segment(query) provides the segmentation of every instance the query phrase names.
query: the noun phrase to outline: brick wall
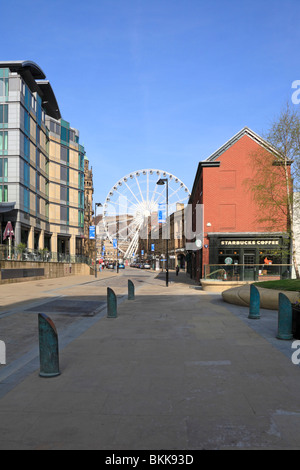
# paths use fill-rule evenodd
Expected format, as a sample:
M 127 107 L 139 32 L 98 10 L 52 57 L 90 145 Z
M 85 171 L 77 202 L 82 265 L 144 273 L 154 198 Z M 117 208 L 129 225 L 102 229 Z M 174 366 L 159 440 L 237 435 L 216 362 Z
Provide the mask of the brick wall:
M 257 222 L 258 211 L 258 207 L 249 188 L 246 183 L 247 178 L 253 178 L 255 171 L 253 164 L 253 154 L 261 151 L 262 146 L 247 135 L 243 136 L 222 153 L 215 161 L 221 161 L 220 167 L 211 167 L 203 166 L 202 171 L 196 188 L 194 188 L 193 199 L 193 205 L 200 203 L 204 203 L 204 244 L 209 245 L 208 232 L 235 233 L 261 232 L 266 232 L 266 226 Z M 209 249 L 202 248 L 202 265 L 209 264 Z M 282 225 L 274 227 L 272 231 L 280 231 L 286 229 L 286 219 L 284 219 Z M 198 265 L 196 277 L 199 281 L 201 273 L 201 269 Z M 206 226 L 209 222 L 210 226 Z M 197 257 L 199 261 L 199 253 Z

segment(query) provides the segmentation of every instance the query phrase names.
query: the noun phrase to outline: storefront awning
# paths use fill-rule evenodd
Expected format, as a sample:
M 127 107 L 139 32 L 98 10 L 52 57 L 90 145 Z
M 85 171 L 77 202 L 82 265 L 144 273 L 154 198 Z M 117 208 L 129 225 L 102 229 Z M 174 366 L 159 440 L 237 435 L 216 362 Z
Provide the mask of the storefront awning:
M 2 213 L 6 213 L 11 211 L 14 210 L 16 202 L 15 204 L 15 202 L 13 203 L 0 203 L 0 214 Z

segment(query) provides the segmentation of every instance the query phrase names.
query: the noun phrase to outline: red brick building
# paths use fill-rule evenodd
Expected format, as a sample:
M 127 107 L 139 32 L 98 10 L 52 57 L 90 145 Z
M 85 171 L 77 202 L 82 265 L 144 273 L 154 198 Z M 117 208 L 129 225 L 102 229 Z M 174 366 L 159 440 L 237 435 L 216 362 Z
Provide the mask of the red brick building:
M 188 271 L 193 279 L 199 280 L 207 274 L 217 268 L 228 263 L 232 265 L 232 269 L 227 271 L 241 280 L 262 279 L 263 275 L 280 272 L 281 277 L 289 277 L 289 271 L 283 273 L 283 269 L 290 269 L 282 267 L 275 269 L 275 265 L 285 265 L 289 263 L 289 259 L 286 247 L 288 243 L 286 232 L 287 220 L 283 220 L 282 224 L 268 230 L 261 224 L 257 222 L 258 208 L 254 200 L 252 192 L 247 189 L 246 180 L 253 177 L 254 171 L 252 157 L 262 149 L 275 159 L 273 147 L 246 126 L 207 159 L 199 163 L 189 203 L 193 205 L 193 215 L 197 204 L 203 204 L 203 245 L 201 249 L 189 253 L 188 264 Z M 272 268 L 265 265 L 266 258 L 272 263 Z M 197 232 L 196 226 L 192 230 Z

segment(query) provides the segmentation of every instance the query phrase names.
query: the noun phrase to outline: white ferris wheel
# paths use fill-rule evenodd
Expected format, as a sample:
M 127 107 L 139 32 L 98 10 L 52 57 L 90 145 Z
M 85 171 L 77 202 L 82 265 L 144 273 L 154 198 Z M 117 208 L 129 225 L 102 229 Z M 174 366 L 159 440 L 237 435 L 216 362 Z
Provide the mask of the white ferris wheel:
M 161 186 L 156 183 L 161 179 L 168 180 L 168 214 L 170 215 L 187 204 L 190 196 L 190 192 L 183 182 L 177 177 L 166 171 L 151 169 L 143 169 L 131 173 L 123 177 L 112 187 L 107 196 L 103 208 L 103 219 L 104 229 L 109 240 L 113 243 L 117 243 L 118 250 L 122 253 L 125 259 L 130 259 L 137 252 L 139 240 L 140 232 L 146 220 L 150 217 L 157 216 L 158 211 L 166 202 L 166 185 Z

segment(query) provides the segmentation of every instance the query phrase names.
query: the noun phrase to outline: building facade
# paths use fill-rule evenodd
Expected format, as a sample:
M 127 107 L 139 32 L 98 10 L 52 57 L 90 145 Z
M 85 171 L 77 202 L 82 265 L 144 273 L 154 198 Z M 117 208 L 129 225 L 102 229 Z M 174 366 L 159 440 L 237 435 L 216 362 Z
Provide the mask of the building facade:
M 212 276 L 215 272 L 217 277 L 221 275 L 234 277 L 238 280 L 263 280 L 269 277 L 289 277 L 291 273 L 289 250 L 289 240 L 287 234 L 287 218 L 283 216 L 281 222 L 267 229 L 264 223 L 258 221 L 258 214 L 259 210 L 252 193 L 247 188 L 246 182 L 254 176 L 253 156 L 262 150 L 276 161 L 278 156 L 270 145 L 259 136 L 248 128 L 244 128 L 207 159 L 199 163 L 190 200 L 194 216 L 193 223 L 193 232 L 197 233 L 195 222 L 196 209 L 198 204 L 203 205 L 203 219 L 202 223 L 203 237 L 201 249 L 189 252 L 188 259 L 188 271 L 191 277 L 198 281 L 202 278 Z
M 93 217 L 94 213 L 93 206 L 93 195 L 94 191 L 93 182 L 93 173 L 92 168 L 89 168 L 89 160 L 85 155 L 84 162 L 84 253 L 86 257 L 91 257 L 95 249 L 95 242 L 89 239 L 89 228 L 93 223 Z
M 59 259 L 60 256 L 82 254 L 84 222 L 84 148 L 79 144 L 79 131 L 71 128 L 69 123 L 63 120 L 52 88 L 44 73 L 38 65 L 30 61 L 17 61 L 13 62 L 0 62 L 0 194 L 1 234 L 8 220 L 12 222 L 14 233 L 14 243 L 16 247 L 21 243 L 27 246 L 29 250 L 49 250 L 54 258 Z

